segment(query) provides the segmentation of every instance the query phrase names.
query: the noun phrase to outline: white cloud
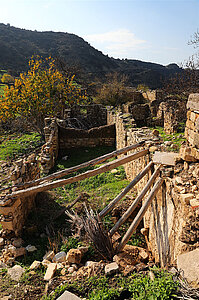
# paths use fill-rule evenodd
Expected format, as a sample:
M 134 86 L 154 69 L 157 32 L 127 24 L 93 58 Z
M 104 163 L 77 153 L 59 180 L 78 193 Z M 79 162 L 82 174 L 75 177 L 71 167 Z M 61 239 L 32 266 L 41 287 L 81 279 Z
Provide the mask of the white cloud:
M 123 58 L 127 57 L 133 50 L 142 48 L 143 50 L 143 46 L 146 45 L 146 41 L 144 40 L 139 39 L 135 37 L 134 33 L 127 29 L 119 29 L 115 31 L 110 31 L 105 33 L 99 34 L 93 34 L 84 36 L 85 41 L 86 40 L 99 50 L 102 50 L 105 54 L 109 54 L 111 56 Z

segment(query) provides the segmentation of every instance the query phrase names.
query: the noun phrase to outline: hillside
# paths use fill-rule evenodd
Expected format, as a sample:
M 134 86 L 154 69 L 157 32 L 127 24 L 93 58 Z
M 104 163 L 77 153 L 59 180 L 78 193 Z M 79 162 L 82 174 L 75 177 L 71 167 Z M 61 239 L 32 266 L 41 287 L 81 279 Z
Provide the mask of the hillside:
M 140 83 L 144 83 L 153 88 L 159 87 L 162 81 L 180 70 L 177 65 L 173 64 L 165 67 L 165 66 L 159 64 L 144 62 L 136 60 L 123 60 L 111 58 L 105 55 L 90 45 L 80 37 L 73 34 L 58 32 L 39 32 L 16 28 L 9 25 L 5 25 L 1 23 L 0 26 L 0 69 L 9 69 L 14 72 L 18 72 L 26 70 L 28 61 L 31 56 L 35 54 L 40 55 L 45 57 L 50 55 L 60 59 L 70 66 L 76 66 L 88 77 L 93 79 L 94 77 L 103 78 L 105 74 L 116 71 L 120 73 L 127 74 L 131 85 L 135 86 Z

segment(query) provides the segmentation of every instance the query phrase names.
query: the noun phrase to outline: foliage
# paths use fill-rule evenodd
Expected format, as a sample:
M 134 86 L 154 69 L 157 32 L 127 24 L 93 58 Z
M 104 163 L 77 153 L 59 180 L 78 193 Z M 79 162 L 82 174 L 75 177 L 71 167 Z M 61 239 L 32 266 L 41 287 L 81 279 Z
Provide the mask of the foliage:
M 82 246 L 82 242 L 79 239 L 79 238 L 71 236 L 72 237 L 70 237 L 65 241 L 61 247 L 61 251 L 65 251 L 66 253 L 71 249 L 75 249 L 79 247 L 77 246 Z
M 104 299 L 109 300 L 130 299 L 155 300 L 174 299 L 174 294 L 177 289 L 178 285 L 177 283 L 173 281 L 172 275 L 165 271 L 157 268 L 154 268 L 150 271 L 154 272 L 155 277 L 152 281 L 148 275 L 140 274 L 134 274 L 128 277 L 124 277 L 120 275 L 117 275 L 112 278 L 104 276 L 98 277 L 85 278 L 83 282 L 74 281 L 58 287 L 55 289 L 54 293 L 47 297 L 43 297 L 43 300 L 51 300 L 55 299 L 60 295 L 66 290 L 68 290 L 80 296 L 90 300 L 99 300 Z
M 127 85 L 127 77 L 123 75 L 116 73 L 107 74 L 106 81 L 98 90 L 96 98 L 96 102 L 104 105 L 108 105 L 113 106 L 115 107 L 124 103 L 130 100 L 131 99 L 129 90 L 126 85 Z
M 6 86 L 4 84 L 0 84 L 0 97 L 4 95 L 4 90 Z
M 40 145 L 41 145 L 41 137 L 36 133 L 27 133 L 29 134 L 18 135 L 14 134 L 10 135 L 6 134 L 7 135 L 0 136 L 0 160 L 3 160 L 15 158 L 20 155 L 29 153 L 30 152 L 36 147 Z
M 186 100 L 190 93 L 198 93 L 199 91 L 199 69 L 198 71 L 199 63 L 199 53 L 195 53 L 190 57 L 185 62 L 180 65 L 182 65 L 183 71 L 180 72 L 166 81 L 163 88 L 167 95 L 171 97 L 175 97 L 184 100 Z M 193 45 L 195 48 L 199 48 L 199 30 L 197 30 L 193 35 L 191 39 L 188 43 L 189 45 Z
M 16 78 L 13 86 L 7 86 L 5 89 L 5 97 L 0 97 L 0 120 L 3 121 L 21 116 L 33 127 L 41 134 L 43 134 L 44 122 L 44 118 L 48 116 L 55 116 L 63 110 L 66 104 L 70 105 L 74 103 L 79 103 L 87 99 L 86 98 L 85 94 L 82 94 L 81 88 L 75 84 L 73 76 L 65 78 L 55 65 L 55 61 L 51 57 L 43 59 L 38 56 L 32 57 L 29 63 L 29 70 L 25 73 L 21 73 L 19 78 Z
M 182 143 L 186 140 L 184 136 L 184 129 L 185 123 L 181 122 L 179 125 L 179 131 L 181 132 L 170 134 L 166 134 L 163 127 L 161 127 L 157 126 L 156 128 L 159 132 L 160 135 L 163 139 L 163 141 L 170 141 L 177 146 L 175 150 L 178 151 L 180 148 Z M 174 149 L 169 149 L 168 147 L 168 151 L 174 151 Z
M 6 73 L 4 73 L 1 79 L 1 82 L 5 84 L 14 83 L 14 78 L 10 75 Z
M 142 92 L 146 92 L 150 90 L 148 86 L 144 84 L 140 84 L 137 86 L 137 90 Z

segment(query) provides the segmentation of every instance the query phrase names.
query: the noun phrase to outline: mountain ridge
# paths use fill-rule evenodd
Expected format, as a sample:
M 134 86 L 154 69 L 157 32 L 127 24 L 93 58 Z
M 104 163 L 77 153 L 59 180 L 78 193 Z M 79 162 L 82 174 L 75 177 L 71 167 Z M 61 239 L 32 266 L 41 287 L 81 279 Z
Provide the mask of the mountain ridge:
M 130 59 L 118 59 L 112 58 L 91 46 L 89 43 L 82 38 L 76 35 L 71 33 L 48 31 L 35 31 L 17 28 L 8 24 L 6 25 L 0 22 L 0 68 L 19 72 L 27 70 L 28 61 L 32 55 L 39 55 L 45 57 L 49 56 L 56 57 L 65 62 L 69 67 L 78 66 L 84 74 L 92 79 L 94 76 L 102 79 L 107 73 L 117 72 L 128 76 L 130 85 L 135 86 L 142 82 L 152 88 L 156 88 L 160 86 L 162 81 L 182 70 L 175 64 L 171 64 L 167 66 L 164 66 L 160 64 Z

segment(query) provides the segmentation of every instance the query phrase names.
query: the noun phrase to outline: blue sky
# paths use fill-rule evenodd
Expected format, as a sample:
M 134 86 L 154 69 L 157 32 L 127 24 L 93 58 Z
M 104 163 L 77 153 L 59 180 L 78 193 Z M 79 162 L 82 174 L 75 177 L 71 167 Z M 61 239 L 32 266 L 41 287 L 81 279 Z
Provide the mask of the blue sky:
M 9 23 L 13 26 L 32 30 L 45 31 L 52 30 L 73 33 L 82 37 L 93 46 L 104 53 L 116 58 L 123 58 L 136 59 L 160 63 L 165 65 L 173 62 L 180 63 L 187 59 L 196 51 L 192 46 L 188 46 L 187 43 L 191 36 L 199 27 L 199 0 L 158 0 L 154 1 L 148 0 L 92 0 L 88 1 L 82 0 L 0 0 L 0 22 L 5 24 Z

